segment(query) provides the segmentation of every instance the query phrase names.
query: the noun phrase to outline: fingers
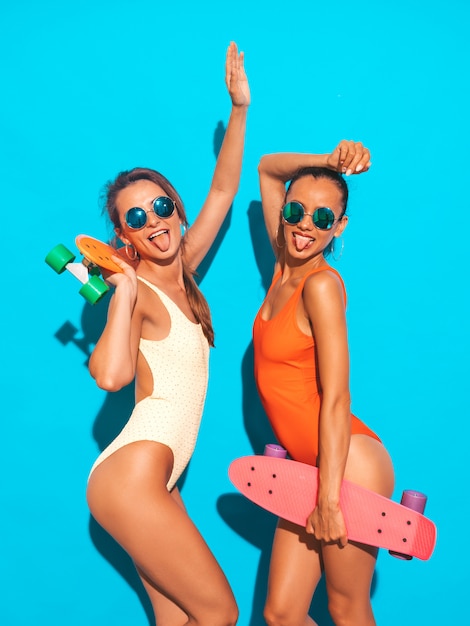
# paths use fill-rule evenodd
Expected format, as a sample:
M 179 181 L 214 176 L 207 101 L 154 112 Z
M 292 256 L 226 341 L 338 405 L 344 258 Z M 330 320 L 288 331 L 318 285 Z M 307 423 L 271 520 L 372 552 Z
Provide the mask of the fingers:
M 368 171 L 371 165 L 370 151 L 360 142 L 342 140 L 331 154 L 328 160 L 330 167 L 348 176 L 353 174 L 357 174 Z
M 131 265 L 124 260 L 119 254 L 113 254 L 112 256 L 111 254 L 111 259 L 125 272 L 130 269 L 130 270 L 134 271 Z
M 328 544 L 337 543 L 342 547 L 346 546 L 348 542 L 347 533 L 343 518 L 339 510 L 337 515 L 329 516 L 322 515 L 317 507 L 310 515 L 307 520 L 305 529 L 308 534 L 312 535 L 318 540 Z
M 235 42 L 231 42 L 227 50 L 226 61 L 226 83 L 229 94 L 232 100 L 232 104 L 236 106 L 248 106 L 250 103 L 250 92 L 244 66 L 244 53 L 239 51 Z
M 238 52 L 237 45 L 232 41 L 229 45 L 227 50 L 226 59 L 226 84 L 229 89 L 233 79 L 235 79 L 237 74 L 238 66 L 239 62 L 238 57 Z

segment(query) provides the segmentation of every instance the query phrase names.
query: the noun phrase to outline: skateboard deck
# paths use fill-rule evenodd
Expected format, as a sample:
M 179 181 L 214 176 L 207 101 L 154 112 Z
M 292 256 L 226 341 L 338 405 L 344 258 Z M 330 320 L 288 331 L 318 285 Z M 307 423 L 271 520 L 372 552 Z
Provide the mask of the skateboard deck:
M 437 534 L 435 524 L 420 513 L 378 494 L 343 479 L 340 497 L 341 508 L 345 521 L 349 540 L 387 549 L 405 558 L 416 557 L 423 560 L 429 559 L 434 549 Z M 255 455 L 238 458 L 229 466 L 229 478 L 237 489 L 245 496 L 256 504 L 282 518 L 297 524 L 304 526 L 317 501 L 318 468 L 296 461 L 267 456 Z
M 111 256 L 117 254 L 116 249 L 105 243 L 92 237 L 84 235 L 78 235 L 75 240 L 77 247 L 85 258 L 85 259 L 99 267 L 115 273 L 124 271 L 112 260 Z

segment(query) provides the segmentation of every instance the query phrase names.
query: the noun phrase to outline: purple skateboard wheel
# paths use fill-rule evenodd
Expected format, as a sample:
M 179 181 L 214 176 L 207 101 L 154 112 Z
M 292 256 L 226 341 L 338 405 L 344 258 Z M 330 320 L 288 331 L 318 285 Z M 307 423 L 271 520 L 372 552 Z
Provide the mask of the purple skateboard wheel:
M 420 492 L 412 490 L 404 490 L 402 496 L 401 500 L 401 504 L 411 509 L 420 513 L 423 513 L 426 505 L 427 497 L 426 495 Z
M 287 454 L 287 450 L 282 447 L 282 446 L 275 444 L 266 444 L 264 451 L 264 456 L 267 456 L 281 458 L 286 458 Z
M 423 514 L 427 499 L 426 495 L 420 492 L 412 490 L 404 490 L 402 494 L 401 502 L 400 503 L 408 508 L 417 512 Z M 404 560 L 410 560 L 413 558 L 411 556 L 392 551 L 389 551 L 390 554 L 396 558 Z

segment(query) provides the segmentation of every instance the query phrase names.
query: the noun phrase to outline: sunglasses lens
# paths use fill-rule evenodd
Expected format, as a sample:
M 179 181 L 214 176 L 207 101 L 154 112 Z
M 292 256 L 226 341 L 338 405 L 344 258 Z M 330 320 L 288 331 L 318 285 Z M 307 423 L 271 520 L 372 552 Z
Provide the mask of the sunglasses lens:
M 286 222 L 293 224 L 299 223 L 302 219 L 304 215 L 304 211 L 303 207 L 300 203 L 296 202 L 289 202 L 284 206 L 283 211 L 283 217 Z
M 333 226 L 335 219 L 334 213 L 330 208 L 326 207 L 322 207 L 315 210 L 313 214 L 313 222 L 316 227 L 321 230 L 329 230 Z
M 139 229 L 146 225 L 147 217 L 147 213 L 141 208 L 135 207 L 128 210 L 125 216 L 126 223 L 130 228 L 135 229 Z
M 156 198 L 153 203 L 153 207 L 155 212 L 158 216 L 162 218 L 166 218 L 170 217 L 173 213 L 175 209 L 175 205 L 172 199 L 168 197 L 162 196 Z

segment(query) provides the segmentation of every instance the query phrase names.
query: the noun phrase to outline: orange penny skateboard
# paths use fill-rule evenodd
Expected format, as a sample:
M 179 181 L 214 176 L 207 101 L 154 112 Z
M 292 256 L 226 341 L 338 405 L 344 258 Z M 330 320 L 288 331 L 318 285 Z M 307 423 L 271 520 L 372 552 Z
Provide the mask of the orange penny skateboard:
M 341 508 L 345 521 L 349 540 L 387 549 L 395 556 L 407 559 L 414 557 L 424 560 L 429 559 L 434 549 L 437 534 L 435 524 L 419 512 L 343 479 L 340 498 Z M 295 461 L 271 456 L 256 455 L 238 458 L 232 462 L 229 468 L 229 478 L 241 493 L 256 504 L 282 518 L 302 526 L 306 525 L 307 519 L 314 508 L 317 500 L 318 471 L 316 467 Z
M 85 235 L 78 235 L 75 241 L 77 247 L 83 256 L 81 263 L 74 263 L 76 256 L 60 243 L 47 254 L 45 261 L 51 268 L 59 274 L 67 270 L 71 273 L 83 284 L 79 292 L 90 304 L 95 304 L 109 291 L 109 287 L 100 276 L 103 270 L 112 273 L 124 271 L 112 260 L 111 256 L 117 253 L 116 249 L 101 241 Z

